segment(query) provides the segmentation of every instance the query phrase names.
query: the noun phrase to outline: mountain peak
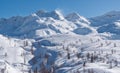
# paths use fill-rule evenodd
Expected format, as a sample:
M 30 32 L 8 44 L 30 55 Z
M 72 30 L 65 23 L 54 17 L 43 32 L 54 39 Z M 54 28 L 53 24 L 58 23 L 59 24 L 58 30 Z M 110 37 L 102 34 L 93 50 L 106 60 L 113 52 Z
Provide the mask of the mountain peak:
M 46 11 L 44 10 L 40 10 L 35 13 L 40 16 L 41 16 L 41 15 L 46 13 Z
M 77 13 L 73 12 L 75 13 L 71 13 L 66 16 L 66 18 L 68 21 L 77 22 L 77 21 L 84 22 L 89 24 L 89 22 L 85 17 L 81 16 Z
M 50 13 L 52 17 L 53 15 L 53 18 L 63 20 L 64 18 L 64 17 L 60 10 L 55 10 L 51 12 Z
M 58 20 L 63 20 L 64 18 L 63 14 L 58 10 L 56 10 L 49 12 L 42 10 L 38 10 L 40 11 L 36 12 L 36 16 L 37 15 L 40 17 L 51 17 Z
M 72 20 L 73 21 L 80 18 L 80 15 L 77 13 L 71 13 L 67 15 L 66 18 L 66 19 L 71 21 Z

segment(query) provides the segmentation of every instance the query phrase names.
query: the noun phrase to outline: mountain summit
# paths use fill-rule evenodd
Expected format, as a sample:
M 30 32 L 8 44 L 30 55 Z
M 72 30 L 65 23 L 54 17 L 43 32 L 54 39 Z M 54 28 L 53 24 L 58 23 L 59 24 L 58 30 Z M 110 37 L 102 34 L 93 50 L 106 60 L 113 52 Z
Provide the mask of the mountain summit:
M 84 17 L 79 15 L 80 14 L 74 13 L 70 14 L 65 17 L 59 10 L 56 10 L 49 12 L 42 10 L 40 10 L 28 16 L 24 17 L 14 17 L 7 19 L 3 21 L 2 19 L 0 23 L 0 24 L 3 28 L 0 32 L 2 34 L 8 35 L 17 36 L 27 35 L 29 37 L 34 37 L 38 36 L 36 37 L 46 36 L 58 34 L 62 34 L 65 33 L 63 34 L 69 33 L 76 34 L 76 29 L 78 34 L 78 29 L 81 31 L 79 32 L 83 31 L 86 29 L 87 29 L 86 35 L 92 33 L 93 29 L 92 31 L 93 28 L 89 26 L 90 22 Z M 83 32 L 81 33 L 83 34 L 79 33 L 81 36 L 82 35 L 85 33 Z M 10 27 L 8 28 L 5 27 L 8 26 Z M 4 28 L 6 28 L 6 29 L 4 31 Z M 83 29 L 84 27 L 85 29 Z
M 90 23 L 85 17 L 81 16 L 77 13 L 71 13 L 67 15 L 66 18 L 68 21 L 77 22 L 79 21 L 85 23 L 89 24 Z
M 59 10 L 55 10 L 51 12 L 43 11 L 45 10 L 41 10 L 35 13 L 40 17 L 51 17 L 58 20 L 63 20 L 64 18 L 64 17 L 60 11 Z

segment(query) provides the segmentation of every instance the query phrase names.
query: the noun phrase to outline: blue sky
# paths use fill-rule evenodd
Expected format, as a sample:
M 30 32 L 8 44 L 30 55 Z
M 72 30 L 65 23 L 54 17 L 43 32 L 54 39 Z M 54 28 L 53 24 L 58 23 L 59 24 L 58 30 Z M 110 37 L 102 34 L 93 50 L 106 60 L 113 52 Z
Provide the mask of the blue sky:
M 65 14 L 67 14 L 71 12 L 77 12 L 81 15 L 87 17 L 92 17 L 104 14 L 104 13 L 115 10 L 120 11 L 120 0 L 0 0 L 0 17 L 9 17 L 18 15 L 22 15 L 23 16 L 28 15 L 32 13 L 42 9 L 43 10 L 51 11 L 57 9 L 63 10 L 61 11 Z

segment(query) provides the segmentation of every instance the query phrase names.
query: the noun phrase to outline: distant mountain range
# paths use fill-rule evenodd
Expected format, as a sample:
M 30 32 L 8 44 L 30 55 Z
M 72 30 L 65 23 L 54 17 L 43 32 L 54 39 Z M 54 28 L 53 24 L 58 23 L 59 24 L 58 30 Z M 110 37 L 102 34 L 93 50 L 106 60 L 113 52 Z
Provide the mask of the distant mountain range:
M 53 35 L 58 34 L 74 34 L 85 35 L 90 34 L 107 33 L 117 35 L 119 35 L 120 33 L 120 12 L 118 11 L 112 11 L 105 14 L 104 15 L 90 18 L 86 18 L 82 16 L 81 16 L 77 13 L 71 13 L 65 16 L 59 11 L 57 10 L 51 12 L 43 11 L 45 10 L 40 10 L 28 16 L 23 17 L 21 16 L 15 16 L 7 19 L 5 18 L 1 18 L 0 21 L 0 34 L 11 36 L 23 36 L 23 35 L 27 37 L 33 38 L 34 37 L 40 37 Z

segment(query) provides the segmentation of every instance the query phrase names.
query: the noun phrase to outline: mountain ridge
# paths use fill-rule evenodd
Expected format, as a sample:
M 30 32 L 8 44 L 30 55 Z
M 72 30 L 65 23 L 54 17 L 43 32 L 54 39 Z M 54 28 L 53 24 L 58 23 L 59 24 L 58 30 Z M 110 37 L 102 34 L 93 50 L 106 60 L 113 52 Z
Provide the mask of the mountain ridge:
M 82 16 L 75 12 L 74 13 L 70 13 L 67 15 L 66 16 L 62 14 L 59 10 L 55 10 L 50 12 L 44 10 L 40 10 L 30 15 L 24 17 L 20 16 L 14 16 L 10 18 L 6 19 L 7 18 L 0 18 L 0 24 L 1 28 L 0 33 L 4 35 L 13 36 L 18 36 L 27 35 L 27 37 L 40 37 L 53 35 L 57 34 L 72 33 L 81 35 L 85 35 L 95 33 L 93 34 L 104 33 L 109 33 L 117 35 L 119 35 L 119 30 L 120 32 L 119 25 L 120 15 L 120 11 L 114 11 L 108 12 L 100 16 L 90 18 L 86 18 Z
M 25 17 L 18 17 L 20 16 L 12 17 L 10 18 L 5 21 L 7 23 L 9 24 L 9 22 L 7 21 L 11 20 L 11 21 L 14 25 L 10 24 L 8 31 L 7 29 L 5 30 L 9 32 L 5 33 L 7 32 L 1 30 L 0 33 L 8 35 L 10 34 L 11 36 L 11 34 L 16 35 L 26 35 L 30 36 L 33 35 L 33 37 L 37 35 L 40 36 L 51 35 L 61 33 L 74 33 L 77 28 L 86 28 L 82 31 L 87 30 L 91 30 L 91 32 L 87 32 L 86 34 L 92 33 L 92 29 L 91 28 L 93 27 L 89 28 L 90 26 L 89 27 L 90 22 L 85 18 L 76 13 L 72 14 L 76 18 L 75 21 L 69 20 L 70 18 L 71 20 L 71 17 L 67 17 L 63 16 L 63 14 L 59 11 L 57 10 L 49 12 L 41 10 L 37 12 Z M 6 26 L 5 27 L 2 22 L 0 22 L 2 24 L 0 24 L 2 27 L 3 24 L 3 29 L 8 25 L 6 23 Z M 15 29 L 11 31 L 10 30 L 10 29 Z M 81 34 L 81 36 L 83 32 L 84 33 L 83 31 Z M 14 26 L 15 24 L 17 26 Z M 1 21 L 3 20 L 2 18 Z M 14 22 L 16 23 L 13 23 Z M 19 24 L 21 25 L 18 25 Z M 36 34 L 37 33 L 39 34 Z

